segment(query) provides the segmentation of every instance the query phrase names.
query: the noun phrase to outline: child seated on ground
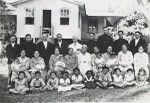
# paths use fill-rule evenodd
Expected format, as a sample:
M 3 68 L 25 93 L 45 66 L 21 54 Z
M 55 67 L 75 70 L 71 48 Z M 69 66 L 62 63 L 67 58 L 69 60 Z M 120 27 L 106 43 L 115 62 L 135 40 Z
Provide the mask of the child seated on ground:
M 58 58 L 60 59 L 55 63 L 55 67 L 54 70 L 57 74 L 57 76 L 60 76 L 62 71 L 64 71 L 65 67 L 65 64 L 63 56 L 62 55 Z
M 116 57 L 115 53 L 112 53 L 110 56 L 110 57 L 106 63 L 106 65 L 110 70 L 111 74 L 114 70 L 118 65 L 119 64 L 117 56 Z
M 45 89 L 45 83 L 41 77 L 41 72 L 40 71 L 36 71 L 35 74 L 35 78 L 31 81 L 30 86 L 31 87 L 30 90 L 34 92 L 38 92 L 46 90 Z
M 129 68 L 125 74 L 124 78 L 124 82 L 126 87 L 131 86 L 135 86 L 135 77 L 134 72 L 132 68 Z
M 146 69 L 141 68 L 139 71 L 138 75 L 136 79 L 137 79 L 136 84 L 136 86 L 144 86 L 149 84 L 147 81 L 147 74 L 145 70 Z
M 19 74 L 18 79 L 15 80 L 15 88 L 14 89 L 10 89 L 9 91 L 10 93 L 19 94 L 26 94 L 27 91 L 29 91 L 28 85 L 27 78 L 25 78 L 25 73 L 22 71 L 20 71 Z
M 69 73 L 67 71 L 63 71 L 62 74 L 62 76 L 59 81 L 58 92 L 64 91 L 68 91 L 71 90 L 71 86 L 70 85 L 71 83 L 69 77 L 68 78 Z
M 96 82 L 97 86 L 101 88 L 105 89 L 109 87 L 110 87 L 111 81 L 112 83 L 112 78 L 110 72 L 109 73 L 109 68 L 105 67 L 103 67 L 102 70 L 102 72 L 99 72 L 96 78 L 97 79 Z
M 113 79 L 112 85 L 117 88 L 123 88 L 125 84 L 124 83 L 124 78 L 120 69 L 118 68 L 117 68 L 114 70 Z
M 12 75 L 11 78 L 11 82 L 14 82 L 18 77 L 18 72 L 19 74 L 21 64 L 18 58 L 11 64 Z
M 50 75 L 50 77 L 47 83 L 46 88 L 46 89 L 51 90 L 57 90 L 58 89 L 58 85 L 59 81 L 57 77 L 55 72 L 51 72 Z
M 85 85 L 81 82 L 83 81 L 83 77 L 81 76 L 80 71 L 78 68 L 75 68 L 73 71 L 74 75 L 72 77 L 72 81 L 71 88 L 74 89 L 78 89 L 76 90 L 82 89 Z
M 86 72 L 86 75 L 83 81 L 85 86 L 85 88 L 90 89 L 95 89 L 96 87 L 96 81 L 95 83 L 94 75 L 93 71 L 89 70 Z

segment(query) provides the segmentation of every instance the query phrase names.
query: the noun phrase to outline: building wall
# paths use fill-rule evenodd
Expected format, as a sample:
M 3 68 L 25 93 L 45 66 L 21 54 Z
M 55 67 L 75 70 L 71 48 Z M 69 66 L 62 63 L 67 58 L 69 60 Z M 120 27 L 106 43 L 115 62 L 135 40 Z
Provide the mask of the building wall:
M 63 38 L 67 39 L 71 39 L 73 35 L 78 35 L 79 38 L 81 38 L 81 32 L 79 28 L 78 27 L 78 14 L 79 10 L 78 5 L 71 3 L 66 2 L 62 0 L 32 0 L 18 5 L 16 6 L 17 8 L 17 37 L 21 37 L 22 38 L 28 33 L 29 33 L 33 36 L 31 37 L 38 37 L 40 36 L 42 32 L 43 18 L 43 10 L 51 10 L 51 20 L 54 37 L 56 37 L 57 32 L 58 33 L 62 33 L 63 37 Z M 64 26 L 60 25 L 60 8 L 64 8 L 62 7 L 68 8 L 70 11 L 70 21 L 69 25 Z M 32 7 L 30 8 L 34 7 L 35 11 L 34 12 L 34 25 L 25 25 L 25 10 L 26 6 L 28 8 Z
M 99 33 L 95 34 L 95 39 L 97 39 L 99 35 L 102 35 L 103 33 L 103 28 L 105 24 L 104 25 L 105 20 L 104 17 L 86 17 L 88 16 L 82 18 L 82 34 L 81 32 L 82 36 L 81 38 L 84 40 L 87 40 L 88 38 L 88 33 L 89 35 L 88 30 L 88 20 L 90 19 L 94 19 L 98 20 L 98 32 Z

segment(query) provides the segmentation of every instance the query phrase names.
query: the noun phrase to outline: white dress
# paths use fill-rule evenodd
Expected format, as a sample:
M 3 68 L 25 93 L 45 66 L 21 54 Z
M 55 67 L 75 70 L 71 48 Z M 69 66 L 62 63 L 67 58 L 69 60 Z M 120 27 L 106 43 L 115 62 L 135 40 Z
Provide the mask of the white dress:
M 85 73 L 89 70 L 91 70 L 91 55 L 89 53 L 85 53 L 85 54 L 80 53 L 78 56 L 78 66 L 82 75 L 85 76 Z
M 145 70 L 147 73 L 147 77 L 149 77 L 149 70 L 147 66 L 149 63 L 149 58 L 147 53 L 143 52 L 142 54 L 138 53 L 137 52 L 134 56 L 134 63 L 135 75 L 137 76 L 139 71 L 141 68 L 145 69 Z
M 67 91 L 71 90 L 71 86 L 67 84 L 70 84 L 70 79 L 68 77 L 65 81 L 63 78 L 60 78 L 60 82 L 59 80 L 60 84 L 66 85 L 64 86 L 60 86 L 59 84 L 58 88 L 58 92 L 63 91 Z
M 75 76 L 74 74 L 72 77 L 72 81 L 78 82 L 82 82 L 83 78 L 81 75 Z M 80 89 L 81 89 L 86 85 L 82 84 L 71 84 L 71 88 Z
M 127 70 L 127 69 L 132 68 L 133 69 L 132 65 L 133 61 L 133 56 L 131 52 L 129 51 L 128 51 L 125 53 L 124 54 L 121 50 L 118 54 L 119 67 L 121 70 L 121 71 L 125 73 Z

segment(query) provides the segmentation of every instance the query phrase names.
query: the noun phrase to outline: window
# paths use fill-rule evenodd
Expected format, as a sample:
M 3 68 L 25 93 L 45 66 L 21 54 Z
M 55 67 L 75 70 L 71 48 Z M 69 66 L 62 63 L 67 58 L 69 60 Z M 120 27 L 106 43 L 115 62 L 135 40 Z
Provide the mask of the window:
M 60 12 L 60 25 L 69 25 L 69 16 L 70 14 L 69 9 L 61 9 Z
M 98 20 L 94 19 L 90 19 L 89 21 L 88 19 L 88 32 L 91 33 L 98 33 Z
M 32 8 L 28 9 L 30 8 L 26 8 L 25 11 L 26 11 L 25 24 L 28 25 L 34 25 L 34 9 Z

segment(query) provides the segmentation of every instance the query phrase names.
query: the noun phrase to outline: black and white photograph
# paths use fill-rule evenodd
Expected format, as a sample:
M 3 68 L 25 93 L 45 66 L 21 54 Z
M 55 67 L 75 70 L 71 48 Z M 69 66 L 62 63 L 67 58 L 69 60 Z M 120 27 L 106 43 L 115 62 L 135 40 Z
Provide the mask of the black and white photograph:
M 39 103 L 62 102 L 103 102 L 120 102 L 143 103 L 149 103 L 150 99 L 150 0 L 0 0 L 0 103 Z

